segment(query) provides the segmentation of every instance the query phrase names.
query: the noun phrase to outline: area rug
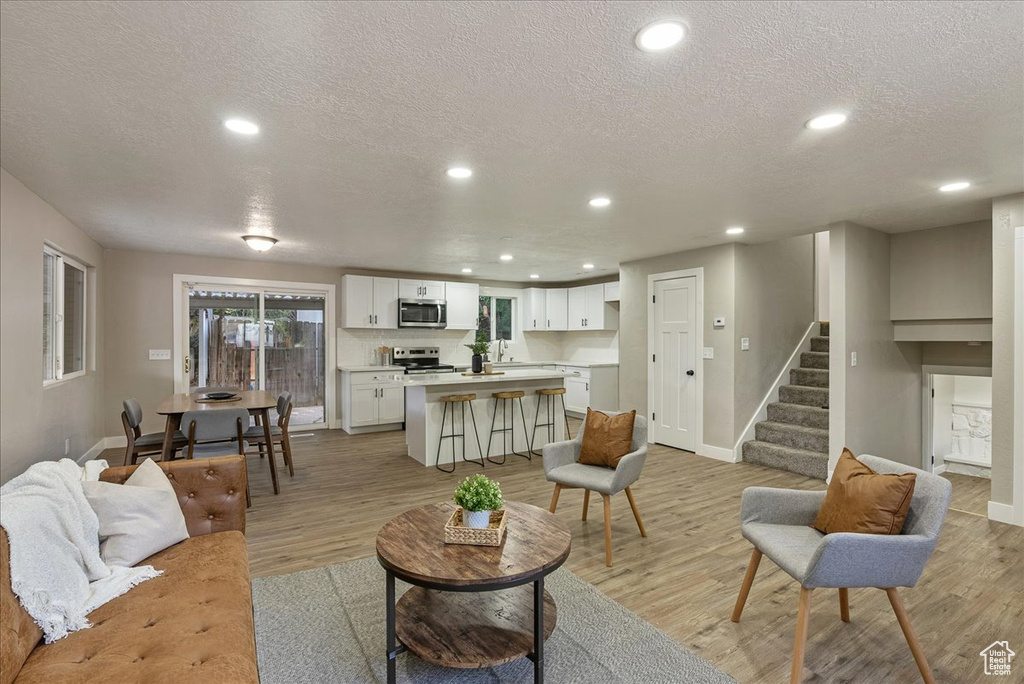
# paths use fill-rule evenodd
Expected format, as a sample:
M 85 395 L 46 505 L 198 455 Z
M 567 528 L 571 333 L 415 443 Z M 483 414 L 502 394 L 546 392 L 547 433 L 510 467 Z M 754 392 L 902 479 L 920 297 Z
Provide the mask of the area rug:
M 262 684 L 293 684 L 335 682 L 386 682 L 385 645 L 385 573 L 374 557 L 252 582 L 259 670 Z M 734 680 L 564 568 L 549 575 L 545 584 L 558 606 L 557 627 L 545 645 L 545 680 L 553 684 L 636 682 L 651 684 L 736 684 Z M 526 658 L 501 666 L 476 670 L 456 670 L 429 665 L 408 652 L 397 656 L 398 681 L 435 684 L 522 683 L 533 681 L 533 663 Z M 397 581 L 396 594 L 401 595 L 409 586 Z

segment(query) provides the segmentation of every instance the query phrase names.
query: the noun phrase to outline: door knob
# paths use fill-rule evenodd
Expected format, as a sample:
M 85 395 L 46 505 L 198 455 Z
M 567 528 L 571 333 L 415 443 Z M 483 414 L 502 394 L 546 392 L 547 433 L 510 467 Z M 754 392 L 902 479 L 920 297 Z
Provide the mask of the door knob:
M 691 377 L 695 375 L 695 371 L 693 370 L 688 370 L 686 373 L 687 376 L 691 376 Z

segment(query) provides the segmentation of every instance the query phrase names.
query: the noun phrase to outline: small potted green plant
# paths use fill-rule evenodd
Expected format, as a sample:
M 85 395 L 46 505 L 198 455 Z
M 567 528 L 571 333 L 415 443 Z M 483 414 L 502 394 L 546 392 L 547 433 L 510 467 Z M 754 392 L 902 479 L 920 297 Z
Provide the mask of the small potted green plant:
M 491 511 L 501 509 L 503 505 L 502 494 L 498 483 L 481 474 L 465 478 L 456 489 L 452 500 L 463 509 L 463 520 L 466 527 L 483 529 L 489 527 Z
M 479 330 L 473 343 L 464 345 L 473 351 L 472 362 L 472 373 L 482 373 L 482 356 L 489 353 L 490 343 L 488 339 L 488 335 L 484 330 Z

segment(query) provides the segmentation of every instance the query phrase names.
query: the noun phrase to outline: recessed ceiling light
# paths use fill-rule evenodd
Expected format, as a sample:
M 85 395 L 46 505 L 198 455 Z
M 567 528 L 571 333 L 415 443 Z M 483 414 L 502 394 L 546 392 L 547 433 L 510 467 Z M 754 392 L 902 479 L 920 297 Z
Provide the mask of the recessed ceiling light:
M 608 197 L 596 197 L 589 200 L 589 205 L 593 207 L 606 207 L 610 205 L 611 201 Z
M 463 273 L 469 274 L 473 272 L 471 268 L 462 268 L 461 271 Z
M 271 237 L 260 235 L 246 235 L 241 237 L 251 249 L 260 252 L 264 252 L 272 248 L 278 241 L 277 239 Z
M 530 274 L 529 277 L 531 279 L 539 279 L 541 275 L 537 274 Z
M 744 233 L 745 229 L 743 227 L 735 226 L 727 229 L 725 234 L 732 235 L 738 235 Z
M 467 167 L 452 167 L 447 170 L 447 176 L 457 179 L 466 179 L 472 176 L 472 170 Z
M 943 192 L 953 192 L 961 190 L 968 188 L 971 184 L 966 181 L 959 181 L 946 184 L 939 187 L 939 190 Z
M 229 130 L 236 133 L 247 135 L 253 135 L 259 132 L 259 128 L 255 123 L 241 119 L 229 119 L 224 122 L 224 126 Z
M 635 40 L 637 47 L 641 50 L 647 52 L 660 52 L 676 45 L 685 37 L 685 26 L 677 21 L 658 21 L 648 25 L 639 31 Z
M 594 264 L 590 263 L 586 263 L 581 266 L 585 269 L 589 270 L 594 268 Z
M 503 254 L 498 258 L 503 261 L 510 261 L 513 259 L 513 255 L 509 254 Z
M 806 127 L 813 130 L 818 130 L 827 129 L 839 126 L 846 122 L 848 117 L 845 113 L 838 112 L 834 112 L 821 115 L 813 118 L 806 122 Z

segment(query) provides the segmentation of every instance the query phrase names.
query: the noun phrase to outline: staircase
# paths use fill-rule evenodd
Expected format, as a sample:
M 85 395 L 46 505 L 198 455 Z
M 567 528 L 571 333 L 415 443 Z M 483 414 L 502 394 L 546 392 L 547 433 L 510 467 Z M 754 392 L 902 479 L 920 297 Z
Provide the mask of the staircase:
M 824 480 L 827 476 L 829 428 L 829 322 L 820 322 L 819 335 L 811 338 L 811 351 L 801 354 L 800 368 L 790 370 L 790 384 L 779 388 L 779 401 L 767 406 L 767 420 L 755 424 L 755 440 L 744 443 L 742 450 L 744 461 Z

